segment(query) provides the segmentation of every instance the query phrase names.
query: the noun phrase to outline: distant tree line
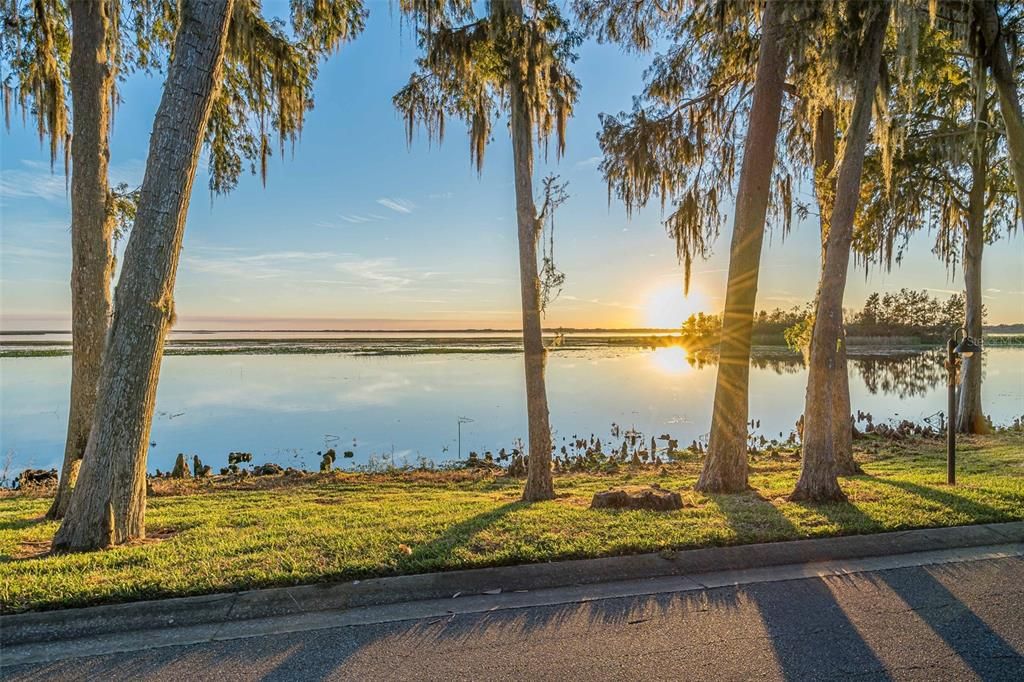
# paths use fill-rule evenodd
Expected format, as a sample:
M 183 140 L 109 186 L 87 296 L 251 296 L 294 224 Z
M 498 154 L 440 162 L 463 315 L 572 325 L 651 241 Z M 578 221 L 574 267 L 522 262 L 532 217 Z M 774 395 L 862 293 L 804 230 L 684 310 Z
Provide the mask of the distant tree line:
M 953 294 L 945 300 L 930 296 L 926 290 L 916 291 L 904 288 L 898 292 L 881 295 L 874 293 L 867 298 L 862 309 L 854 314 L 847 326 L 849 336 L 915 336 L 925 340 L 944 340 L 958 328 L 964 325 L 965 317 L 965 296 L 960 293 Z
M 916 291 L 904 288 L 897 292 L 881 294 L 876 292 L 869 295 L 860 310 L 845 312 L 847 337 L 915 338 L 923 342 L 938 342 L 944 340 L 965 322 L 965 296 L 958 292 L 945 299 L 930 295 L 927 290 Z M 799 349 L 806 349 L 813 324 L 813 302 L 785 309 L 761 310 L 754 314 L 752 336 L 754 343 L 767 345 L 786 344 Z M 704 347 L 718 343 L 721 335 L 722 319 L 720 315 L 701 313 L 690 315 L 681 325 L 681 335 L 691 347 Z

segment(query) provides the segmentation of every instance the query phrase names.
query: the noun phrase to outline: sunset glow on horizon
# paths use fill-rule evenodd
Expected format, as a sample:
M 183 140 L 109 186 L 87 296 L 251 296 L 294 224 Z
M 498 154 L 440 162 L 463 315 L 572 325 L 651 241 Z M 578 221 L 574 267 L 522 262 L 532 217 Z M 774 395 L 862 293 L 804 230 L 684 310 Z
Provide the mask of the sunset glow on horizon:
M 708 297 L 700 291 L 692 288 L 688 295 L 684 295 L 682 286 L 677 282 L 662 285 L 648 294 L 643 311 L 644 318 L 643 323 L 647 327 L 668 329 L 681 327 L 682 322 L 692 315 L 700 312 L 713 313 Z

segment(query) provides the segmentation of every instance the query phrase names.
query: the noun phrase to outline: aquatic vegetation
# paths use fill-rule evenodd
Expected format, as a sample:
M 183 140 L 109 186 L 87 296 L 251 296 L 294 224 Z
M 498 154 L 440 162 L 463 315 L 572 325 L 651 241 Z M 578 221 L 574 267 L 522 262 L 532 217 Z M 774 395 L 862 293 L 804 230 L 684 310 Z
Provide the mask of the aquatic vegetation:
M 318 452 L 317 454 L 321 456 L 322 458 L 320 465 L 320 472 L 328 472 L 332 470 L 336 459 L 336 452 L 332 447 L 322 454 Z

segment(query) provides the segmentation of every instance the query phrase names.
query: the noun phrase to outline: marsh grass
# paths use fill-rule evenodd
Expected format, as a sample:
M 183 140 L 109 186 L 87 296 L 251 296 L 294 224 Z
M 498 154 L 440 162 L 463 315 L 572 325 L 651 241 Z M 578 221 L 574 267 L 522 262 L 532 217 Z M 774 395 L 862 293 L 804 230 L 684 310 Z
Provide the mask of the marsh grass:
M 914 528 L 1024 520 L 1024 433 L 1013 432 L 961 439 L 959 486 L 946 487 L 943 442 L 934 439 L 857 441 L 866 474 L 842 480 L 850 503 L 822 505 L 798 504 L 784 500 L 797 478 L 799 461 L 793 456 L 754 459 L 751 474 L 752 490 L 744 494 L 704 496 L 693 491 L 701 462 L 693 457 L 661 467 L 624 468 L 614 474 L 564 474 L 556 477 L 557 500 L 529 505 L 519 502 L 523 481 L 485 472 L 423 472 L 384 474 L 339 473 L 227 483 L 182 483 L 155 490 L 148 501 L 146 542 L 87 554 L 48 555 L 48 546 L 58 524 L 42 520 L 49 499 L 12 493 L 0 498 L 0 607 L 6 613 L 265 587 L 457 569 Z M 614 485 L 654 483 L 683 493 L 685 508 L 672 512 L 589 510 L 592 493 Z

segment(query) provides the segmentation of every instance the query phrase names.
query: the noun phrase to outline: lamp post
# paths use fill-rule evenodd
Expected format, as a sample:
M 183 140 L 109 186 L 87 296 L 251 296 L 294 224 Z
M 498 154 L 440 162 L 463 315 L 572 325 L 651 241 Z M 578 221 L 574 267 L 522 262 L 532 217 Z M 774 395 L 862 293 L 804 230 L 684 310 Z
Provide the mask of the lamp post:
M 947 342 L 947 357 L 946 366 L 948 374 L 948 404 L 947 435 L 947 484 L 953 486 L 956 482 L 955 462 L 956 454 L 956 394 L 957 372 L 960 357 L 971 357 L 976 353 L 980 354 L 982 349 L 968 334 L 966 328 L 962 327 L 953 332 L 952 336 Z M 958 344 L 957 336 L 962 333 L 962 337 Z

